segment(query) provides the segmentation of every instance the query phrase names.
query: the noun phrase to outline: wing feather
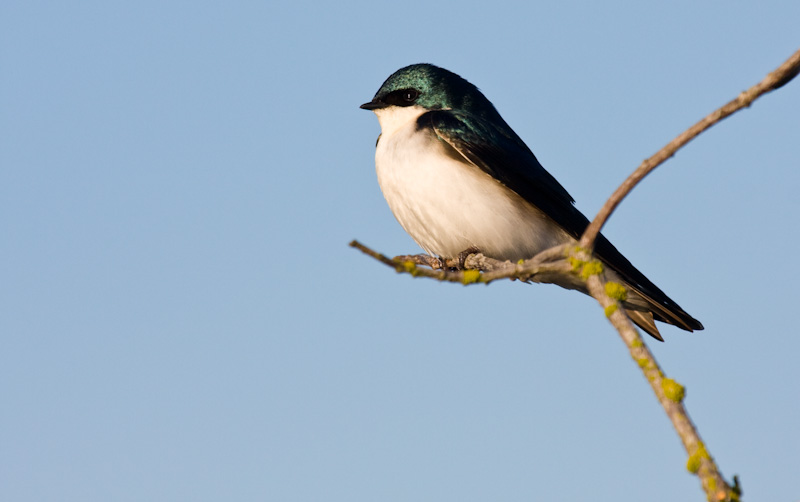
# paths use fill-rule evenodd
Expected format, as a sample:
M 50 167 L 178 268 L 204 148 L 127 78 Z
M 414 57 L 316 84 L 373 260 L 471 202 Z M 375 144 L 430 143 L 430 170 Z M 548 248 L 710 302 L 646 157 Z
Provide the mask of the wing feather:
M 471 114 L 452 110 L 434 110 L 419 116 L 417 127 L 432 129 L 441 140 L 446 142 L 468 161 L 487 173 L 545 213 L 575 239 L 579 239 L 589 222 L 587 218 L 574 206 L 574 200 L 558 181 L 544 169 L 529 148 L 504 122 L 500 128 L 491 122 Z M 689 331 L 703 329 L 702 324 L 687 313 L 637 269 L 601 234 L 596 240 L 594 253 L 603 262 L 617 273 L 628 286 L 636 290 L 648 303 L 654 319 L 672 324 Z M 634 321 L 655 337 L 658 333 L 653 324 L 634 317 Z

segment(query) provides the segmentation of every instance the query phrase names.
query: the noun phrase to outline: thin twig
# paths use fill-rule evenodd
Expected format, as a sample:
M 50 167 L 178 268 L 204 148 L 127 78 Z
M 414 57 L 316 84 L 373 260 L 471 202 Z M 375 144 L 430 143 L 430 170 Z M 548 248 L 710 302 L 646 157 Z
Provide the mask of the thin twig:
M 688 454 L 687 469 L 698 475 L 709 502 L 738 501 L 739 492 L 738 483 L 731 487 L 724 479 L 683 405 L 684 388 L 673 379 L 667 378 L 619 303 L 608 295 L 605 288 L 606 283 L 602 270 L 591 266 L 593 258 L 588 251 L 572 245 L 559 246 L 546 250 L 533 258 L 516 263 L 496 260 L 478 253 L 469 255 L 464 261 L 465 270 L 447 269 L 432 270 L 423 266 L 428 265 L 427 255 L 414 255 L 389 258 L 354 240 L 349 244 L 400 273 L 406 273 L 416 277 L 425 277 L 441 281 L 461 283 L 466 285 L 477 283 L 487 284 L 500 279 L 515 279 L 532 282 L 551 283 L 588 293 L 598 301 L 612 324 L 620 334 L 632 357 L 636 361 L 678 434 Z
M 479 253 L 471 254 L 464 259 L 465 269 L 433 269 L 424 267 L 430 265 L 425 255 L 407 255 L 390 258 L 354 240 L 348 244 L 400 273 L 406 273 L 416 277 L 427 277 L 441 281 L 467 284 L 478 283 L 487 284 L 502 279 L 513 279 L 531 282 L 552 283 L 552 279 L 564 277 L 570 272 L 571 266 L 567 260 L 567 246 L 561 246 L 549 249 L 529 260 L 517 263 L 492 259 Z
M 666 377 L 621 306 L 618 299 L 611 298 L 607 293 L 603 274 L 599 272 L 583 273 L 597 268 L 585 265 L 593 262 L 590 251 L 598 233 L 620 202 L 645 176 L 706 129 L 751 103 L 765 93 L 785 85 L 800 72 L 800 49 L 784 63 L 758 84 L 749 89 L 684 132 L 637 168 L 611 196 L 581 237 L 579 246 L 561 246 L 547 250 L 532 258 L 518 263 L 502 262 L 480 254 L 469 255 L 463 260 L 464 270 L 449 268 L 432 269 L 418 266 L 451 267 L 453 261 L 443 262 L 425 255 L 402 256 L 391 259 L 355 241 L 349 244 L 399 272 L 462 284 L 485 283 L 505 278 L 536 282 L 554 283 L 565 287 L 587 291 L 600 303 L 610 321 L 620 334 L 632 357 L 640 367 L 677 432 L 689 456 L 686 468 L 698 475 L 708 500 L 713 502 L 738 501 L 741 493 L 736 476 L 732 487 L 725 481 L 694 426 L 683 404 L 685 390 L 678 382 Z
M 708 500 L 713 502 L 738 501 L 741 493 L 736 477 L 733 488 L 726 482 L 702 440 L 683 403 L 685 388 L 674 380 L 665 376 L 655 358 L 630 320 L 618 303 L 607 294 L 603 277 L 598 274 L 589 276 L 586 282 L 589 292 L 603 307 L 609 320 L 621 336 L 631 355 L 650 384 L 658 400 L 674 427 L 689 457 L 687 461 L 687 470 L 698 475 Z M 580 258 L 588 259 L 585 253 Z
M 600 210 L 595 218 L 585 230 L 580 240 L 580 246 L 586 249 L 592 249 L 595 240 L 602 227 L 619 204 L 641 180 L 680 149 L 704 131 L 739 110 L 748 106 L 762 95 L 786 84 L 800 72 L 800 49 L 774 71 L 770 73 L 760 82 L 742 93 L 731 101 L 704 118 L 674 139 L 655 154 L 643 162 L 615 191 Z

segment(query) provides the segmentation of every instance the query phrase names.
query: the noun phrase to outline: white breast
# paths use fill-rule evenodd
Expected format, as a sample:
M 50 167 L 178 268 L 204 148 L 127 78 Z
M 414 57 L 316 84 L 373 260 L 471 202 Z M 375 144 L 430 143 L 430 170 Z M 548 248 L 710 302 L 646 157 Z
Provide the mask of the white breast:
M 416 119 L 427 110 L 417 106 L 376 110 L 382 129 L 382 134 L 376 150 L 376 168 L 380 187 L 394 215 L 405 230 L 429 254 L 450 258 L 471 247 L 476 247 L 492 258 L 515 260 L 531 257 L 544 249 L 573 240 L 561 228 L 539 210 L 480 169 L 468 162 L 446 143 L 429 130 L 417 130 Z

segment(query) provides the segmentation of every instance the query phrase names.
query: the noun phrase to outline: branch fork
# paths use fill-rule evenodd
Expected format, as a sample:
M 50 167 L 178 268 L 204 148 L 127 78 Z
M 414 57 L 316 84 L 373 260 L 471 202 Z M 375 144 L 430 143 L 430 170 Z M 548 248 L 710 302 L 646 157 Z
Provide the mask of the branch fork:
M 688 455 L 686 469 L 699 477 L 708 502 L 739 501 L 741 494 L 738 478 L 734 476 L 732 485 L 725 481 L 684 407 L 685 388 L 673 379 L 667 378 L 631 321 L 620 307 L 625 293 L 620 285 L 604 281 L 602 267 L 593 267 L 594 260 L 591 253 L 595 240 L 601 229 L 621 201 L 648 174 L 705 130 L 743 108 L 748 107 L 760 96 L 785 85 L 800 73 L 800 49 L 780 66 L 761 81 L 707 116 L 678 136 L 639 166 L 617 189 L 606 202 L 580 238 L 578 246 L 570 245 L 559 246 L 544 251 L 532 258 L 515 263 L 496 260 L 479 253 L 464 253 L 456 260 L 444 260 L 426 255 L 404 255 L 390 258 L 373 250 L 354 240 L 350 245 L 401 273 L 466 284 L 479 283 L 487 284 L 500 279 L 507 279 L 541 283 L 553 283 L 569 289 L 577 289 L 588 292 L 603 308 L 606 316 L 619 333 L 634 360 L 640 368 L 674 427 Z

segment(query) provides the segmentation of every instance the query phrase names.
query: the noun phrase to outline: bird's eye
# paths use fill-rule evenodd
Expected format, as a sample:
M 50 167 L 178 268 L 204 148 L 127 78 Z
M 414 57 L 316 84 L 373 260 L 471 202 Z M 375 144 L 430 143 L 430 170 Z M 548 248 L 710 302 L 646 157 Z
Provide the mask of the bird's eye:
M 404 91 L 403 92 L 402 97 L 405 102 L 411 103 L 415 101 L 419 95 L 419 92 L 413 89 L 409 89 Z
M 414 105 L 421 93 L 417 90 L 413 88 L 407 88 L 403 89 L 399 89 L 391 92 L 382 99 L 388 105 L 406 107 Z

